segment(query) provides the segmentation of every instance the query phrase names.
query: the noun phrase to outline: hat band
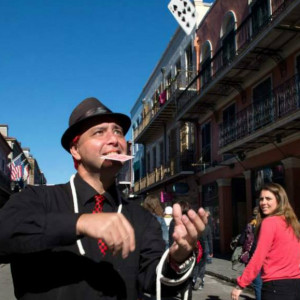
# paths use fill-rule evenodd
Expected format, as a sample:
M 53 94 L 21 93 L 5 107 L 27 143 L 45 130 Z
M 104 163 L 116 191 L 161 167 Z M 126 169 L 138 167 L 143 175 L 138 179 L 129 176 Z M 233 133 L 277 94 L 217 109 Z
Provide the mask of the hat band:
M 78 119 L 77 118 L 76 122 L 81 121 L 81 120 L 94 115 L 103 114 L 110 114 L 111 112 L 110 110 L 102 108 L 103 107 L 95 107 L 97 108 L 93 108 L 89 110 Z

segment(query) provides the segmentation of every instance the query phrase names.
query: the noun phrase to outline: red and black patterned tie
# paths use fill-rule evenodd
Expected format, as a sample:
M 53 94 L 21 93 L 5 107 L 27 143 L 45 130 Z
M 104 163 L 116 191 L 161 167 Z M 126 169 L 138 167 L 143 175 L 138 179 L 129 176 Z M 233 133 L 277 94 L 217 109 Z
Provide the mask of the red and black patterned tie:
M 105 197 L 101 195 L 96 195 L 94 196 L 95 200 L 95 206 L 93 212 L 94 213 L 98 213 L 102 212 L 103 208 L 103 204 L 104 204 Z M 98 246 L 103 256 L 105 256 L 106 252 L 108 248 L 104 241 L 101 239 L 99 239 L 98 242 Z

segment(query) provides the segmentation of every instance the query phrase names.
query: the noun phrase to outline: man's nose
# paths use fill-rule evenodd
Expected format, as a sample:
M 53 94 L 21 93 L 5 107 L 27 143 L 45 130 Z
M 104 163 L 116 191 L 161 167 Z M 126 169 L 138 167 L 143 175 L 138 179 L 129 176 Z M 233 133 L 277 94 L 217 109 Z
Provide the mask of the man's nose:
M 113 131 L 107 131 L 107 138 L 108 142 L 113 143 L 114 143 L 114 144 L 118 142 L 118 138 L 117 137 Z

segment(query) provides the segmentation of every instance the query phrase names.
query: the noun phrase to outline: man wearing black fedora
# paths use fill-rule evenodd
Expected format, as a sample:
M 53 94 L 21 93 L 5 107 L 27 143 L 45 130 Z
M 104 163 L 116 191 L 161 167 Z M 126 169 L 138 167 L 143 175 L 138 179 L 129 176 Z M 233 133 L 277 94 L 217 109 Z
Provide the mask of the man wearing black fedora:
M 154 293 L 162 288 L 162 292 L 168 294 L 176 293 L 176 285 L 184 283 L 195 261 L 195 247 L 197 239 L 204 229 L 206 220 L 204 211 L 200 209 L 197 213 L 191 210 L 183 217 L 180 206 L 175 204 L 173 208 L 173 216 L 175 221 L 174 244 L 164 254 L 164 244 L 159 223 L 151 214 L 138 205 L 124 200 L 116 187 L 115 178 L 124 160 L 128 159 L 125 136 L 131 125 L 129 117 L 119 113 L 114 113 L 95 98 L 87 98 L 77 105 L 71 114 L 68 128 L 63 135 L 61 141 L 62 145 L 72 156 L 77 173 L 71 176 L 69 183 L 50 186 L 30 186 L 20 193 L 14 194 L 4 207 L 0 210 L 0 262 L 9 262 L 11 267 L 16 298 L 25 300 L 46 299 L 52 300 L 137 299 L 139 292 Z

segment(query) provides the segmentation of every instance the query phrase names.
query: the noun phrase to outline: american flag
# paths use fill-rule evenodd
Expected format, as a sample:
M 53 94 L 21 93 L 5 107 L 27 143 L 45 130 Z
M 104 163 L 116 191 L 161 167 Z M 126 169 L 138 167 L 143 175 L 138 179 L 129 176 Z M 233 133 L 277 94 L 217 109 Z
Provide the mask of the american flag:
M 20 180 L 22 177 L 22 168 L 23 158 L 24 160 L 22 153 L 19 155 L 14 159 L 13 160 L 10 165 L 11 176 L 11 180 L 16 181 Z

